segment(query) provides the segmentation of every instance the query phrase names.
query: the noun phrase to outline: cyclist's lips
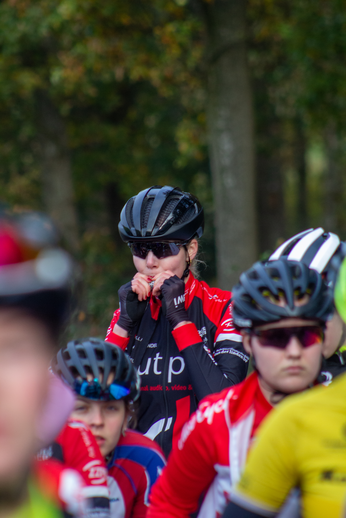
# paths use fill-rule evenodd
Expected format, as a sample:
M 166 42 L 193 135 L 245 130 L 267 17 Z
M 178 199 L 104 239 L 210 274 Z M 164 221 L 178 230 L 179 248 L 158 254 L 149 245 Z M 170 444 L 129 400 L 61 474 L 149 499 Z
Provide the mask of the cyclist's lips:
M 105 443 L 106 439 L 104 437 L 97 435 L 94 436 L 96 441 L 99 446 L 103 445 Z
M 303 366 L 299 365 L 293 365 L 286 367 L 284 370 L 286 373 L 294 375 L 295 374 L 299 374 L 306 370 L 305 369 Z

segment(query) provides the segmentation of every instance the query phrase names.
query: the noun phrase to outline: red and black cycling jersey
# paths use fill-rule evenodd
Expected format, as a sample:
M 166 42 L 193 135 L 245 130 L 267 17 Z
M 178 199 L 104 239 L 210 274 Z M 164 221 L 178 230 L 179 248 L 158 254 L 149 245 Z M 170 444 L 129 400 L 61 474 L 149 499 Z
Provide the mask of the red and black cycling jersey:
M 185 307 L 191 322 L 172 331 L 169 323 L 162 313 L 160 299 L 151 296 L 147 310 L 130 338 L 125 339 L 113 333 L 113 328 L 119 317 L 120 311 L 116 311 L 108 330 L 106 340 L 123 348 L 131 357 L 141 376 L 141 395 L 138 418 L 138 430 L 147 436 L 157 441 L 167 456 L 180 434 L 182 427 L 196 409 L 199 401 L 208 395 L 240 382 L 246 377 L 248 363 L 248 357 L 243 349 L 241 335 L 233 328 L 231 292 L 209 287 L 205 282 L 198 281 L 191 273 L 185 287 Z

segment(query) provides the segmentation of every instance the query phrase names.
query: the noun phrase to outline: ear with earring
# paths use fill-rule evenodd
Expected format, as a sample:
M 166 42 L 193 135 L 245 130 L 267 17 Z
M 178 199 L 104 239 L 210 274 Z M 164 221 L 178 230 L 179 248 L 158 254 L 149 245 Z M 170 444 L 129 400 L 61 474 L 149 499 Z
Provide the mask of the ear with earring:
M 184 279 L 188 276 L 190 272 L 190 268 L 191 262 L 189 254 L 188 255 L 186 262 L 186 267 L 183 274 L 182 279 Z

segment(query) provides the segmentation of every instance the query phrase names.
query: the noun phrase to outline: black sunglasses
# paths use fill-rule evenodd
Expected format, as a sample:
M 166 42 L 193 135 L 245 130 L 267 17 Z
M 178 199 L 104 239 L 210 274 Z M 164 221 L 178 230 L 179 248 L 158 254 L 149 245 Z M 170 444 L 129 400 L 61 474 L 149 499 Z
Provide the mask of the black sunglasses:
M 306 348 L 316 344 L 322 343 L 324 339 L 324 329 L 318 326 L 303 326 L 301 327 L 297 327 L 277 328 L 265 330 L 253 330 L 252 334 L 256 336 L 261 346 L 266 347 L 273 347 L 283 349 L 287 346 L 293 336 L 297 338 L 303 347 Z
M 168 257 L 178 255 L 181 247 L 186 245 L 189 242 L 172 243 L 174 242 L 158 242 L 152 243 L 146 242 L 129 242 L 128 245 L 133 255 L 142 259 L 145 259 L 150 251 L 159 259 Z

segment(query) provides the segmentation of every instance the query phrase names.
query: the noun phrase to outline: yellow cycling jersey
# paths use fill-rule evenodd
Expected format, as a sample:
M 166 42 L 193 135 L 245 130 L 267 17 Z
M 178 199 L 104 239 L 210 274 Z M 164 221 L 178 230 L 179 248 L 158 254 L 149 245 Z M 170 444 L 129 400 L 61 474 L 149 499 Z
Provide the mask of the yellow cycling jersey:
M 233 494 L 232 500 L 239 505 L 264 516 L 271 516 L 276 514 L 293 488 L 300 487 L 302 502 L 302 515 L 306 518 L 324 518 L 345 517 L 346 489 L 346 374 L 342 374 L 328 387 L 316 387 L 305 393 L 289 397 L 279 408 L 270 413 L 261 426 L 243 474 Z

